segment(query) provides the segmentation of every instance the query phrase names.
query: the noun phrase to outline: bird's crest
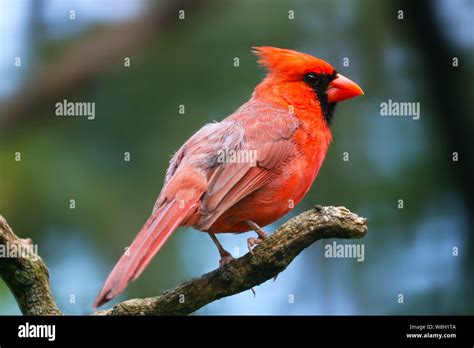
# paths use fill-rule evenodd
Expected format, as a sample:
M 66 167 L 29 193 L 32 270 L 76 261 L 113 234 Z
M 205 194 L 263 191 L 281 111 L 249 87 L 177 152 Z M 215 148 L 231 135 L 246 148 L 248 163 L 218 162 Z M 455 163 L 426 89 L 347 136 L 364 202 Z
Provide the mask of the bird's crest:
M 284 75 L 289 77 L 295 75 L 299 76 L 309 72 L 325 74 L 334 74 L 334 69 L 330 64 L 323 60 L 307 54 L 287 49 L 265 46 L 261 47 L 253 47 L 253 51 L 259 58 L 258 63 L 266 68 L 270 74 Z

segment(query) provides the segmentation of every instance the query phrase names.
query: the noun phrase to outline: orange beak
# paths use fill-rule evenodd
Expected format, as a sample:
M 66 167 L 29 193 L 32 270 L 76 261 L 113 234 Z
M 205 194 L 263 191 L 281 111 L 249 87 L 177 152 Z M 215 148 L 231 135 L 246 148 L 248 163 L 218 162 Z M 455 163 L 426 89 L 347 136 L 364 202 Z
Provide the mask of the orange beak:
M 328 88 L 326 92 L 328 97 L 328 102 L 338 102 L 364 94 L 363 90 L 355 83 L 349 79 L 340 74 L 337 74 L 336 78 L 330 83 Z

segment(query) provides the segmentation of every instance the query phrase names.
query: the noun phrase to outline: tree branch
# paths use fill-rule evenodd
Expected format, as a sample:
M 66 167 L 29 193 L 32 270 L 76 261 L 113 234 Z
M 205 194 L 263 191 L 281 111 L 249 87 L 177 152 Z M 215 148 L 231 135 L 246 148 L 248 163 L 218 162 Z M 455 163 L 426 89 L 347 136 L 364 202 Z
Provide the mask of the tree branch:
M 33 245 L 30 239 L 21 239 L 16 235 L 1 214 L 0 217 L 0 275 L 12 292 L 20 308 L 21 312 L 25 315 L 62 315 L 55 302 L 49 286 L 49 275 L 47 267 L 39 256 L 34 251 Z
M 367 231 L 367 221 L 343 207 L 324 207 L 318 206 L 293 218 L 284 224 L 271 236 L 254 248 L 253 254 L 249 253 L 240 258 L 234 260 L 224 267 L 187 281 L 173 289 L 165 291 L 161 296 L 142 299 L 133 299 L 118 304 L 107 310 L 96 311 L 95 315 L 183 315 L 193 313 L 198 309 L 218 299 L 236 294 L 249 289 L 275 277 L 287 267 L 298 254 L 317 240 L 331 238 L 355 239 L 363 237 Z M 36 261 L 26 258 L 0 258 L 0 274 L 14 294 L 23 313 L 31 315 L 60 314 L 49 289 L 47 268 L 39 257 Z M 20 245 L 25 248 L 25 242 L 15 235 L 4 219 L 0 215 L 0 245 Z

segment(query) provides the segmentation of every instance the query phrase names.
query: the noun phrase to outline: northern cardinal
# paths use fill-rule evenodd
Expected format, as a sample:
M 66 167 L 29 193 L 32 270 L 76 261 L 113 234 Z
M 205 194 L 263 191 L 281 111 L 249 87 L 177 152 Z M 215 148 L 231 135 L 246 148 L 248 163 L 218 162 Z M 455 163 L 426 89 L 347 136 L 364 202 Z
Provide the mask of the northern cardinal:
M 314 181 L 325 157 L 331 138 L 330 126 L 336 103 L 363 94 L 362 88 L 339 73 L 329 63 L 310 55 L 291 50 L 271 47 L 257 47 L 254 51 L 260 58 L 258 62 L 267 69 L 267 75 L 255 89 L 250 99 L 232 114 L 220 122 L 207 124 L 191 137 L 174 155 L 167 170 L 163 188 L 155 204 L 151 215 L 130 246 L 113 269 L 94 303 L 94 309 L 112 299 L 124 290 L 129 283 L 137 278 L 175 230 L 180 226 L 189 226 L 208 233 L 217 247 L 221 257 L 221 267 L 233 258 L 221 245 L 214 234 L 221 233 L 239 233 L 254 230 L 259 238 L 248 238 L 249 249 L 267 236 L 261 228 L 283 216 L 302 200 Z

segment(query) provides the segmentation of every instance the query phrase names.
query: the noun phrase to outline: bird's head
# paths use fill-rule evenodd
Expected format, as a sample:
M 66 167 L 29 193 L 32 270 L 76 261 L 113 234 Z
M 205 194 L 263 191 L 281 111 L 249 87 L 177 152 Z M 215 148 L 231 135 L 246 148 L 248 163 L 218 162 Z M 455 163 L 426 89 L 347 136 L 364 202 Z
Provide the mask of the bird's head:
M 307 54 L 287 49 L 264 46 L 265 47 L 255 47 L 254 51 L 260 58 L 258 62 L 266 68 L 268 73 L 263 85 L 264 89 L 269 89 L 276 93 L 281 93 L 291 104 L 304 104 L 317 101 L 327 122 L 330 123 L 334 109 L 335 103 L 364 94 L 362 89 L 355 83 L 337 72 L 330 64 L 323 60 Z

